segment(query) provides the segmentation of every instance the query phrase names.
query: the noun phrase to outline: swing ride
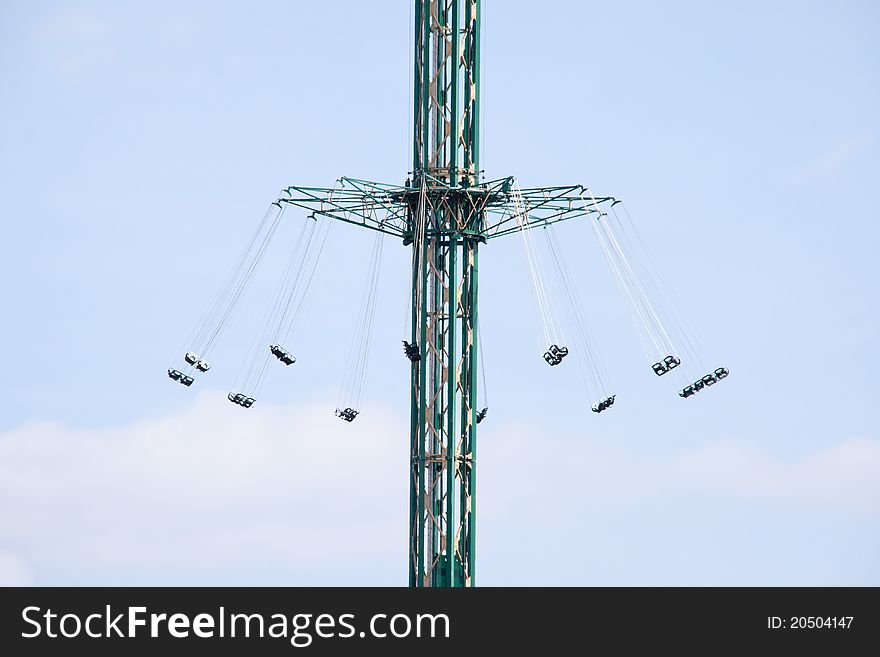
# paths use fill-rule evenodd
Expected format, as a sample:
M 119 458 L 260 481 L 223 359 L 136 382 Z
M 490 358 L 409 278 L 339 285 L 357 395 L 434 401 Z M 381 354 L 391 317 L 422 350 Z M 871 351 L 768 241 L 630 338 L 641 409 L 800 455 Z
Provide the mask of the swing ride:
M 473 586 L 475 569 L 476 426 L 487 420 L 489 408 L 478 308 L 478 247 L 515 233 L 521 238 L 539 331 L 534 353 L 556 371 L 575 362 L 584 386 L 583 405 L 599 416 L 615 406 L 617 394 L 588 320 L 577 279 L 568 263 L 567 249 L 584 247 L 585 238 L 574 230 L 591 231 L 634 320 L 648 369 L 664 382 L 678 378 L 679 396 L 685 400 L 727 378 L 727 367 L 707 368 L 702 343 L 620 198 L 597 196 L 585 184 L 524 188 L 512 176 L 487 181 L 479 164 L 480 0 L 414 0 L 412 166 L 403 186 L 344 177 L 331 188 L 288 186 L 273 200 L 168 370 L 169 379 L 190 388 L 199 377 L 225 371 L 225 359 L 214 358 L 289 208 L 305 210 L 305 219 L 292 223 L 297 232 L 270 302 L 252 344 L 232 383 L 229 401 L 247 410 L 256 403 L 273 360 L 295 373 L 296 354 L 308 353 L 297 331 L 331 226 L 339 222 L 372 230 L 374 236 L 334 416 L 350 424 L 360 415 L 370 356 L 384 243 L 390 236 L 412 249 L 409 332 L 401 342 L 410 368 L 410 448 L 409 581 L 411 586 Z M 572 232 L 563 241 L 557 234 L 563 221 Z

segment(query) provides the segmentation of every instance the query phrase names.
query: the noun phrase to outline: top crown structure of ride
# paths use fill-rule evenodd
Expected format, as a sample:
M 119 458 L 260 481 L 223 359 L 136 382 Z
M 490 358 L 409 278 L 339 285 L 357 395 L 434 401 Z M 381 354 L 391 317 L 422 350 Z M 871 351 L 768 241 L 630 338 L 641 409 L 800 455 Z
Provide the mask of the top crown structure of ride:
M 453 223 L 442 226 L 430 221 L 427 230 L 455 230 L 484 241 L 521 230 L 600 213 L 600 205 L 615 199 L 595 196 L 585 186 L 577 184 L 519 189 L 513 176 L 489 181 L 480 180 L 480 0 L 415 0 L 414 19 L 412 168 L 404 186 L 343 176 L 330 188 L 293 185 L 283 190 L 278 202 L 301 207 L 312 213 L 397 236 L 410 244 L 420 205 L 455 211 Z

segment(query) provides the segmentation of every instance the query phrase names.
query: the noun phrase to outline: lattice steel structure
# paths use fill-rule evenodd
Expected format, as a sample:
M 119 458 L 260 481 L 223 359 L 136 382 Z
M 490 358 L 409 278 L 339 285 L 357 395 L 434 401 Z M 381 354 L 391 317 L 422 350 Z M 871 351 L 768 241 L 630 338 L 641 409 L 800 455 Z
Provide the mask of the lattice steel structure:
M 467 587 L 475 584 L 477 397 L 478 252 L 480 243 L 517 231 L 599 213 L 610 197 L 595 197 L 582 185 L 519 189 L 513 177 L 482 182 L 479 159 L 480 97 L 480 0 L 415 0 L 413 164 L 404 186 L 343 177 L 334 188 L 288 187 L 278 201 L 307 209 L 311 215 L 321 215 L 395 236 L 412 247 L 412 342 L 418 346 L 419 357 L 411 366 L 409 584 L 415 587 Z

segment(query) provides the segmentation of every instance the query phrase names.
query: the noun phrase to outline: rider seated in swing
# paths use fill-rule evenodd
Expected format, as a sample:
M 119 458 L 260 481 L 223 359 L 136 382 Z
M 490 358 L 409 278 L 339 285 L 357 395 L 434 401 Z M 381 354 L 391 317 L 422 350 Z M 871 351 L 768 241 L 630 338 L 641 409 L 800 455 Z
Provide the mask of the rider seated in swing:
M 420 350 L 418 344 L 414 342 L 411 344 L 404 340 L 403 343 L 404 348 L 404 352 L 407 358 L 413 362 L 417 362 L 421 359 Z

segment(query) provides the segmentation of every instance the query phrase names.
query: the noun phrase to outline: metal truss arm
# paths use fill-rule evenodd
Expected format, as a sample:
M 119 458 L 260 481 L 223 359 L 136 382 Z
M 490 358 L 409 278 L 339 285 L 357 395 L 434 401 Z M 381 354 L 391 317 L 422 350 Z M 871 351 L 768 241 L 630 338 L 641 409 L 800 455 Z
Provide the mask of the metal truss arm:
M 526 209 L 525 217 L 518 216 L 513 199 L 513 191 L 509 192 L 502 202 L 490 205 L 486 210 L 489 216 L 495 220 L 488 219 L 484 237 L 488 239 L 500 237 L 519 231 L 521 228 L 528 229 L 547 226 L 564 221 L 587 216 L 600 216 L 604 212 L 603 207 L 608 207 L 615 202 L 614 197 L 592 195 L 589 189 L 582 185 L 535 188 L 520 189 L 522 203 Z
M 330 188 L 291 186 L 284 189 L 277 201 L 305 209 L 309 212 L 309 216 L 320 216 L 367 228 L 398 237 L 403 237 L 407 228 L 407 209 L 400 201 L 406 187 L 343 177 L 338 179 L 336 187 Z

